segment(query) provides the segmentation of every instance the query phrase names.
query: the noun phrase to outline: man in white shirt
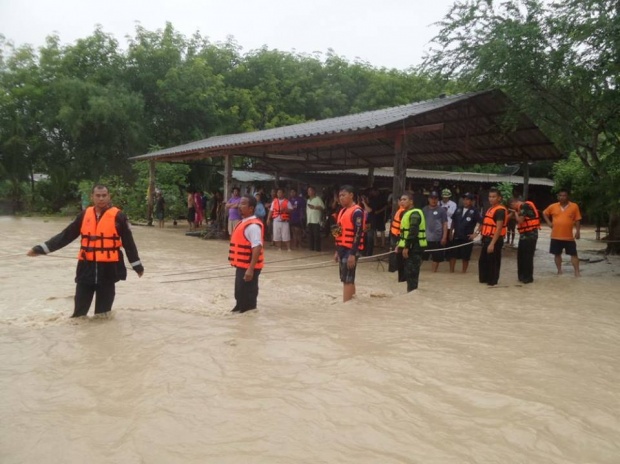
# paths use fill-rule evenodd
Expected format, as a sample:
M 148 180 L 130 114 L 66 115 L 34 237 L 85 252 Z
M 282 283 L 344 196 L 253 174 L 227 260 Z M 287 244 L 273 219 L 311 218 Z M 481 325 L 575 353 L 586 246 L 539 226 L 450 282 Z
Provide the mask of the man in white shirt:
M 306 214 L 309 233 L 309 246 L 311 251 L 321 251 L 321 235 L 320 224 L 325 208 L 323 200 L 316 195 L 316 191 L 314 187 L 310 186 L 307 188 L 308 198 L 306 205 Z
M 232 311 L 241 313 L 256 309 L 257 303 L 259 275 L 263 267 L 264 258 L 263 251 L 263 222 L 256 217 L 254 213 L 257 202 L 253 196 L 242 196 L 238 208 L 242 218 L 241 222 L 237 225 L 232 234 L 231 239 L 228 258 L 232 266 L 236 267 L 235 288 L 236 305 Z
M 452 222 L 452 217 L 457 208 L 457 204 L 450 199 L 452 195 L 450 190 L 446 188 L 442 190 L 442 198 L 439 204 L 439 206 L 446 210 L 447 216 L 447 221 L 448 219 L 447 226 L 448 230 L 452 229 L 451 228 Z

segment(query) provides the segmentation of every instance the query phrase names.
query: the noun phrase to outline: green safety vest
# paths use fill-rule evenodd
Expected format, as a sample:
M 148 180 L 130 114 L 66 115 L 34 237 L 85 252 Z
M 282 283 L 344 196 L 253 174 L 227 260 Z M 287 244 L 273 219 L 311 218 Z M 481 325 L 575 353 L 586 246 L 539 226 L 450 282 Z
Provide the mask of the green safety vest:
M 416 212 L 420 215 L 421 219 L 419 227 L 418 236 L 418 240 L 419 246 L 423 248 L 427 247 L 426 232 L 425 216 L 422 210 L 414 208 L 403 213 L 401 220 L 400 239 L 398 245 L 401 249 L 406 247 L 406 241 L 409 235 L 410 221 L 411 213 Z

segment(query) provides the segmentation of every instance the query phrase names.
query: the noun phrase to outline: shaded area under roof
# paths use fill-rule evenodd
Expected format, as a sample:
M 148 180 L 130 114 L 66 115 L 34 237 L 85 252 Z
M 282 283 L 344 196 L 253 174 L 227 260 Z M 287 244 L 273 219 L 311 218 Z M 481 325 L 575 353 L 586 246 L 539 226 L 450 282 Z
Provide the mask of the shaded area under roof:
M 558 159 L 563 156 L 553 144 L 525 114 L 515 111 L 513 103 L 500 89 L 452 96 L 390 108 L 254 132 L 217 136 L 135 157 L 131 160 L 152 160 L 164 162 L 183 161 L 230 155 L 253 158 L 252 170 L 293 174 L 310 171 L 393 166 L 395 152 L 404 146 L 408 167 L 458 165 Z

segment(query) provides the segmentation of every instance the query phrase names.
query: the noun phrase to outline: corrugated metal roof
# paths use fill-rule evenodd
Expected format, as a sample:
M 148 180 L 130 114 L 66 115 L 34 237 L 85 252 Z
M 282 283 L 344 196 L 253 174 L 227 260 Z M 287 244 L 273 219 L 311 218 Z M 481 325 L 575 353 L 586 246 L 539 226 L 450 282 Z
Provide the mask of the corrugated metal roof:
M 433 170 L 429 170 L 407 169 L 407 178 L 414 179 L 441 180 L 460 182 L 487 183 L 495 184 L 504 182 L 508 182 L 519 185 L 524 184 L 524 178 L 521 176 L 484 173 L 456 172 Z M 350 169 L 346 170 L 315 171 L 307 174 L 318 174 L 331 176 L 346 175 L 350 174 L 364 176 L 368 176 L 368 169 Z M 529 185 L 554 186 L 554 182 L 552 179 L 529 177 Z M 375 168 L 374 173 L 374 177 L 393 177 L 393 169 L 387 168 Z
M 371 111 L 338 117 L 253 132 L 216 136 L 182 145 L 160 150 L 131 158 L 132 160 L 151 159 L 163 156 L 217 148 L 227 148 L 246 144 L 285 140 L 358 131 L 382 127 L 408 118 L 423 113 L 441 108 L 486 92 L 462 94 L 424 101 L 396 107 Z
M 252 160 L 251 170 L 289 175 L 306 171 L 392 167 L 396 150 L 406 152 L 407 166 L 414 167 L 516 162 L 560 159 L 562 155 L 540 129 L 523 113 L 517 111 L 514 103 L 499 89 L 451 96 L 401 106 L 255 132 L 217 136 L 131 158 L 135 160 L 178 161 L 221 156 L 242 156 Z

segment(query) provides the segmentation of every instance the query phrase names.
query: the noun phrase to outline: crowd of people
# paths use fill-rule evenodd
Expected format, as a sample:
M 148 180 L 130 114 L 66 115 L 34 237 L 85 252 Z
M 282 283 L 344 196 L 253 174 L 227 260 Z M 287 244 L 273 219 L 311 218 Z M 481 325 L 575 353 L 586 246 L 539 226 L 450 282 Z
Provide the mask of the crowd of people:
M 562 275 L 562 253 L 569 254 L 576 278 L 580 275 L 576 241 L 580 236 L 581 215 L 578 205 L 570 201 L 566 189 L 558 192 L 558 202 L 550 205 L 541 214 L 533 202 L 514 197 L 505 202 L 499 189 L 491 188 L 488 193 L 488 208 L 483 212 L 474 203 L 475 195 L 468 193 L 463 194 L 458 204 L 452 200 L 452 191 L 446 190 L 429 192 L 425 206 L 417 204 L 413 192 L 404 192 L 398 199 L 398 208 L 392 215 L 389 229 L 390 271 L 397 272 L 398 282 L 406 282 L 407 292 L 417 290 L 422 260 L 431 259 L 431 272 L 437 272 L 440 263 L 448 261 L 450 272 L 455 272 L 456 260 L 462 260 L 462 272 L 467 272 L 475 238 L 481 236 L 481 249 L 478 266 L 479 282 L 491 286 L 497 285 L 500 277 L 503 245 L 508 235 L 508 223 L 512 219 L 519 234 L 517 257 L 517 272 L 520 283 L 529 284 L 534 281 L 534 256 L 542 217 L 551 230 L 550 253 L 554 255 L 558 273 Z M 236 270 L 234 312 L 243 313 L 257 308 L 258 280 L 264 265 L 264 246 L 268 239 L 280 250 L 301 247 L 302 237 L 307 230 L 309 250 L 321 251 L 322 225 L 329 217 L 332 222 L 330 230 L 335 240 L 334 260 L 338 263 L 344 302 L 351 300 L 356 292 L 355 279 L 357 263 L 362 255 L 371 256 L 375 240 L 380 239 L 383 245 L 388 202 L 381 201 L 375 188 L 357 195 L 353 186 L 344 185 L 337 190 L 329 207 L 317 195 L 314 187 L 307 187 L 307 198 L 290 188 L 288 198 L 282 188 L 273 189 L 271 201 L 265 202 L 262 190 L 241 196 L 239 188 L 234 188 L 224 207 L 228 210 L 229 262 Z M 122 211 L 113 206 L 107 185 L 94 185 L 91 197 L 93 205 L 85 208 L 67 228 L 49 240 L 30 249 L 27 254 L 33 256 L 50 253 L 64 247 L 80 236 L 81 242 L 77 265 L 74 317 L 86 316 L 96 294 L 95 314 L 105 314 L 111 310 L 115 295 L 115 283 L 127 277 L 122 248 L 127 253 L 132 269 L 141 277 L 144 272 L 127 218 Z M 203 221 L 205 210 L 200 192 L 187 192 L 188 221 L 195 226 Z M 156 214 L 159 221 L 165 204 L 161 192 L 157 192 Z

